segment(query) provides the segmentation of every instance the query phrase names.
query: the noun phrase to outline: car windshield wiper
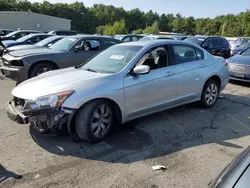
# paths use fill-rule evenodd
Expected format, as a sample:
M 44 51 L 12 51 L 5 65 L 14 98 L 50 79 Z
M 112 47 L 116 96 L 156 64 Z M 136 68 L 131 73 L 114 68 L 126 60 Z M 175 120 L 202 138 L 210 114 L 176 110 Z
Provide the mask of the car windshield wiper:
M 82 69 L 84 70 L 97 73 L 98 72 L 92 69 L 88 68 L 89 69 Z

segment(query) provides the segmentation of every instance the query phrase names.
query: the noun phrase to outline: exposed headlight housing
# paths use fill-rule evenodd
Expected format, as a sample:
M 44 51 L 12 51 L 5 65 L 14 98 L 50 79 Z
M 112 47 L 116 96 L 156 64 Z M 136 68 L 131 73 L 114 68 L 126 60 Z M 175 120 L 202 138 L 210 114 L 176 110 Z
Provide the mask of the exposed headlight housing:
M 67 91 L 54 94 L 42 97 L 39 98 L 35 100 L 31 100 L 27 101 L 26 102 L 23 108 L 23 110 L 33 109 L 46 108 L 51 108 L 60 107 L 70 95 L 71 95 L 75 92 L 72 90 L 68 91 Z

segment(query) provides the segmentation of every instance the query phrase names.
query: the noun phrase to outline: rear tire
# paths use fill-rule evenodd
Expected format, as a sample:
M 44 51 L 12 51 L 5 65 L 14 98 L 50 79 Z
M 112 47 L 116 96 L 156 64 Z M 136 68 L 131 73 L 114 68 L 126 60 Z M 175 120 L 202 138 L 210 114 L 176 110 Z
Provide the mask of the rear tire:
M 202 92 L 201 100 L 200 102 L 203 107 L 208 108 L 212 107 L 216 102 L 218 98 L 220 90 L 219 83 L 217 81 L 213 80 L 208 80 L 205 85 Z
M 33 69 L 30 70 L 30 73 L 29 77 L 32 78 L 41 74 L 49 71 L 57 69 L 56 68 L 56 67 L 50 63 L 40 63 L 38 64 L 31 68 Z
M 92 143 L 100 141 L 104 139 L 111 129 L 114 123 L 114 113 L 111 104 L 104 100 L 96 100 L 86 104 L 77 112 L 75 122 L 75 127 L 77 136 L 82 140 L 85 140 Z

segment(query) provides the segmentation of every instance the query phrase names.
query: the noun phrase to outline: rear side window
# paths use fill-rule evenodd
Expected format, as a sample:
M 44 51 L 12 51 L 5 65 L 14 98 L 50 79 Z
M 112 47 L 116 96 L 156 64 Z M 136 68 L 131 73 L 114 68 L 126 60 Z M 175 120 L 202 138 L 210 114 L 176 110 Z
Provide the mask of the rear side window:
M 204 55 L 203 51 L 197 48 L 185 45 L 173 45 L 173 49 L 175 58 L 175 64 L 178 64 L 190 62 L 199 60 L 204 59 Z
M 138 41 L 140 39 L 136 36 L 132 36 L 132 41 Z
M 197 56 L 197 59 L 200 60 L 204 59 L 204 52 L 201 50 L 197 48 L 194 48 Z

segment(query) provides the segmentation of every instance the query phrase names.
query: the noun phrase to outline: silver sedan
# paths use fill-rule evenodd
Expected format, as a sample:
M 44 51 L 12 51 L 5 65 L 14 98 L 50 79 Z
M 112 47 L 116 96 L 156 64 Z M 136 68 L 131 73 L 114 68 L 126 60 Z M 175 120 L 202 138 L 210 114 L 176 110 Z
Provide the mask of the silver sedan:
M 61 131 L 65 125 L 74 140 L 80 139 L 94 142 L 102 140 L 109 132 L 111 128 L 118 125 L 140 117 L 189 103 L 199 101 L 205 107 L 210 107 L 214 105 L 220 92 L 224 89 L 228 82 L 228 70 L 224 59 L 219 57 L 215 57 L 196 45 L 180 41 L 160 40 L 153 41 L 143 41 L 128 43 L 123 43 L 109 48 L 91 59 L 86 63 L 82 65 L 65 69 L 48 72 L 40 75 L 24 82 L 13 89 L 12 94 L 15 98 L 7 104 L 7 111 L 8 115 L 11 119 L 20 123 L 31 123 L 41 131 Z

